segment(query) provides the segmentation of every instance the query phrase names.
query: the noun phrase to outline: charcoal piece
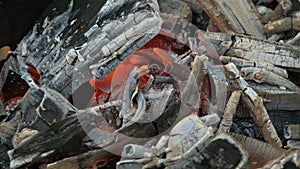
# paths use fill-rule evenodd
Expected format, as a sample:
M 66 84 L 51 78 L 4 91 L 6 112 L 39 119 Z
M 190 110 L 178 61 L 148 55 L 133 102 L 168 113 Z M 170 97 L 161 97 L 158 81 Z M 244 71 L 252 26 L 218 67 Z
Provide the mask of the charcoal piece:
M 178 164 L 179 160 L 174 164 L 167 167 L 171 169 L 184 168 L 195 169 L 197 168 L 206 169 L 229 168 L 240 168 L 244 167 L 247 161 L 248 156 L 247 152 L 243 149 L 239 143 L 234 140 L 231 136 L 224 134 L 220 134 L 214 138 L 204 143 L 204 145 L 192 148 L 195 150 L 189 152 L 191 152 L 190 156 L 184 158 L 183 162 Z
M 170 136 L 168 144 L 168 148 L 173 150 L 169 154 L 168 152 L 167 158 L 176 157 L 189 150 L 198 140 L 202 140 L 203 142 L 204 143 L 208 137 L 212 135 L 212 129 L 207 127 L 201 120 L 197 115 L 190 115 L 185 118 L 179 122 L 174 126 L 170 132 Z
M 296 169 L 300 168 L 300 154 L 299 150 L 292 150 L 286 154 L 283 155 L 278 158 L 275 159 L 269 162 L 269 163 L 262 167 L 264 169 Z
M 288 89 L 292 91 L 297 91 L 298 89 L 298 87 L 292 82 L 287 79 L 268 70 L 260 68 L 250 67 L 244 67 L 246 68 L 241 68 L 241 74 L 244 78 L 246 80 L 251 80 L 256 82 L 257 83 L 267 83 L 276 86 L 282 87 Z
M 227 81 L 226 77 L 223 71 L 223 67 L 219 65 L 211 65 L 208 69 L 209 79 L 210 77 L 211 89 L 211 96 L 212 94 L 211 100 L 212 104 L 217 108 L 215 108 L 218 115 L 221 117 L 226 106 L 226 98 L 230 95 L 228 94 L 229 90 L 229 85 Z
M 231 95 L 228 100 L 226 107 L 224 111 L 222 119 L 219 125 L 219 127 L 217 133 L 220 133 L 225 132 L 225 133 L 229 131 L 233 122 L 233 117 L 235 114 L 237 106 L 240 100 L 240 98 L 242 91 L 238 90 L 240 91 L 233 91 Z
M 288 115 L 289 113 L 290 112 L 295 112 L 299 111 L 300 107 L 300 95 L 299 91 L 292 91 L 281 89 L 280 88 L 276 86 L 272 86 L 264 83 L 265 84 L 258 84 L 254 82 L 249 82 L 250 86 L 252 86 L 255 91 L 267 101 L 264 104 L 270 115 L 271 114 L 275 114 L 271 112 L 277 112 L 275 111 L 282 112 L 287 112 Z M 239 117 L 250 117 L 250 113 L 246 110 L 242 104 L 239 104 L 237 110 L 237 114 L 235 114 Z M 285 119 L 288 120 L 295 120 L 293 119 Z M 281 119 L 277 119 L 278 122 Z
M 160 34 L 165 35 L 168 37 L 171 37 L 179 42 L 183 44 L 189 44 L 189 38 L 193 38 L 195 34 L 198 29 L 197 27 L 186 20 L 185 20 L 181 18 L 174 17 L 174 16 L 169 14 L 161 13 L 161 17 L 163 21 Z
M 156 90 L 152 89 L 146 93 L 148 97 L 157 97 L 147 100 L 147 104 L 149 104 L 149 106 L 146 110 L 142 117 L 140 118 L 139 122 L 143 122 L 142 123 L 153 121 L 157 119 L 163 112 L 167 105 L 168 101 L 172 94 L 174 89 L 173 86 L 170 85 L 164 86 L 161 90 L 159 89 Z
M 209 127 L 212 127 L 213 129 L 213 131 L 215 131 L 221 120 L 221 119 L 218 114 L 214 113 L 212 114 L 206 115 L 201 117 L 201 119 L 205 124 L 206 125 Z
M 283 149 L 273 146 L 272 145 L 262 141 L 249 137 L 235 133 L 229 133 L 236 141 L 240 143 L 243 148 L 248 152 L 249 156 L 248 163 L 247 161 L 247 166 L 251 168 L 257 168 L 261 167 L 270 161 L 279 157 L 285 153 L 286 151 Z
M 253 37 L 235 34 L 235 35 L 220 33 L 208 32 L 210 33 L 205 33 L 206 39 L 210 41 L 220 55 L 236 56 L 245 59 L 252 61 L 261 62 L 267 62 L 272 64 L 276 66 L 280 66 L 294 72 L 299 72 L 300 66 L 300 60 L 299 56 L 300 50 L 299 46 L 288 45 L 272 41 L 265 40 Z
M 43 132 L 40 132 L 32 137 L 28 140 L 17 147 L 17 148 L 10 151 L 10 159 L 11 157 L 10 167 L 13 168 L 23 166 L 30 166 L 36 164 L 47 163 L 52 162 L 59 159 L 64 157 L 67 153 L 76 152 L 84 152 L 88 150 L 87 148 L 82 146 L 82 139 L 87 135 L 85 134 L 94 127 L 93 124 L 96 125 L 101 123 L 106 120 L 97 114 L 93 108 L 82 111 L 76 110 L 77 114 L 73 114 L 68 116 L 60 121 L 55 123 L 47 130 Z M 81 127 L 85 125 L 85 130 Z M 69 103 L 65 103 L 66 105 Z
M 176 125 L 177 122 L 183 118 L 184 114 L 183 109 L 179 109 L 182 107 L 180 107 L 182 102 L 181 99 L 178 98 L 181 93 L 179 92 L 178 88 L 173 87 L 176 89 L 172 91 L 170 97 L 169 95 L 168 101 L 164 110 L 162 114 L 156 119 L 152 122 L 156 127 L 157 133 L 162 133 L 169 130 L 172 126 Z
M 10 167 L 31 166 L 37 164 L 44 164 L 51 163 L 58 160 L 62 159 L 69 153 L 83 153 L 89 151 L 86 147 L 82 146 L 82 140 L 86 135 L 86 133 L 94 127 L 96 127 L 92 125 L 98 125 L 106 120 L 102 116 L 98 116 L 94 109 L 93 108 L 82 111 L 78 111 L 78 114 L 74 114 L 69 116 L 63 120 L 52 125 L 50 129 L 45 132 L 41 132 L 34 136 L 17 148 L 11 151 L 10 154 L 11 158 Z M 81 127 L 85 125 L 85 130 Z
M 160 11 L 161 13 L 165 13 L 170 14 L 174 16 L 179 17 L 186 20 L 191 21 L 192 19 L 192 12 L 189 6 L 184 2 L 177 0 L 159 0 L 158 3 L 159 3 Z
M 20 73 L 25 81 L 32 87 L 37 88 L 39 85 L 34 83 L 34 78 L 27 70 L 29 64 L 36 68 L 40 76 L 39 83 L 60 92 L 67 98 L 78 88 L 92 78 L 91 71 L 89 67 L 105 57 L 115 52 L 129 41 L 131 41 L 119 56 L 122 60 L 115 59 L 113 63 L 109 63 L 103 67 L 104 72 L 100 72 L 102 79 L 113 69 L 120 64 L 123 60 L 142 46 L 158 33 L 160 29 L 161 20 L 158 15 L 158 7 L 156 1 L 135 1 L 129 0 L 125 2 L 113 1 L 105 1 L 99 0 L 95 1 L 87 0 L 64 0 L 62 1 L 54 1 L 43 13 L 30 33 L 24 37 L 17 47 L 16 52 Z M 105 53 L 105 49 L 109 50 L 110 54 Z M 140 39 L 135 37 L 140 35 Z
M 10 151 L 10 167 L 15 168 L 28 165 L 32 165 L 36 163 L 46 163 L 55 160 L 62 157 L 65 153 L 77 151 L 80 152 L 79 148 L 81 144 L 80 138 L 84 138 L 82 137 L 86 135 L 82 128 L 75 115 L 73 115 L 62 121 L 55 124 L 51 129 L 46 132 L 42 132 L 33 136 L 30 140 L 28 140 L 17 148 Z
M 251 1 L 243 1 L 245 2 L 231 0 L 223 1 L 215 1 L 203 0 L 201 1 L 197 1 L 200 5 L 215 23 L 222 32 L 231 33 L 243 34 L 247 34 L 252 36 L 264 38 L 263 26 L 259 19 L 259 15 L 257 11 L 253 2 Z
M 252 67 L 252 71 L 254 67 L 255 68 L 259 68 L 267 70 L 285 78 L 288 78 L 288 75 L 286 70 L 279 67 L 277 67 L 272 64 L 265 62 L 256 62 L 247 60 L 234 57 L 224 56 L 220 56 L 220 60 L 224 63 L 232 62 L 237 66 L 240 68 L 247 68 Z
M 244 164 L 246 160 L 247 156 L 242 148 L 237 144 L 233 141 L 233 142 L 229 139 L 225 137 L 223 138 L 219 136 L 211 141 L 211 143 L 206 147 L 202 153 L 205 159 L 201 162 L 202 166 L 206 166 L 209 168 L 231 168 L 242 167 Z
M 295 111 L 300 110 L 300 92 L 299 90 L 295 91 L 293 91 L 281 89 L 279 87 L 266 84 L 261 85 L 254 83 L 250 83 L 255 91 L 261 96 L 266 99 L 271 100 L 270 102 L 266 102 L 265 106 L 267 110 L 276 111 L 276 110 L 280 110 Z
M 43 132 L 49 129 L 51 125 L 55 123 L 60 122 L 68 116 L 75 113 L 76 109 L 73 105 L 68 102 L 62 95 L 54 90 L 46 88 L 39 88 L 38 90 L 30 88 L 22 99 L 20 106 L 21 112 L 23 113 L 22 117 L 22 121 L 21 125 L 19 129 L 25 128 L 27 127 L 33 129 L 39 130 L 39 131 Z

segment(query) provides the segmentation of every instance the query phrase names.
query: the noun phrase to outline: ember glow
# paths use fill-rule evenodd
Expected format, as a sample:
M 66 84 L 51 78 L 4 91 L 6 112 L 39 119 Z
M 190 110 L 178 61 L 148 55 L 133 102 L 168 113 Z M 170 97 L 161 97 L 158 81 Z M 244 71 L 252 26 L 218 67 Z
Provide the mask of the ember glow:
M 168 68 L 168 64 L 174 61 L 174 59 L 171 55 L 172 52 L 182 53 L 186 51 L 186 47 L 175 40 L 164 36 L 159 34 L 151 40 L 139 50 L 135 53 L 130 56 L 124 61 L 114 70 L 106 77 L 102 80 L 98 81 L 93 78 L 90 81 L 90 85 L 96 90 L 88 106 L 105 103 L 109 98 L 109 97 L 113 96 L 113 100 L 116 99 L 114 96 L 119 95 L 123 91 L 126 81 L 134 67 L 139 68 L 146 65 L 146 66 L 150 67 L 153 65 L 158 65 L 158 72 L 153 72 L 149 71 L 145 74 L 139 77 L 140 82 L 139 87 L 143 90 L 147 84 L 150 76 L 171 76 L 163 70 L 165 70 Z
M 300 64 L 299 30 L 300 6 L 298 0 L 264 0 L 246 1 L 224 0 L 102 0 L 98 1 L 78 0 L 63 0 L 53 2 L 41 15 L 29 33 L 17 44 L 1 44 L 0 55 L 0 168 L 85 168 L 128 169 L 137 168 L 273 168 L 293 165 L 300 167 L 300 153 L 300 99 L 299 80 Z M 11 49 L 4 45 L 17 46 Z M 280 34 L 268 35 L 279 31 Z
M 33 80 L 34 80 L 35 84 L 38 84 L 36 85 L 40 86 L 40 81 L 39 83 L 40 77 L 40 75 L 37 69 L 33 66 L 29 64 L 27 64 L 28 68 L 28 73 L 31 75 Z

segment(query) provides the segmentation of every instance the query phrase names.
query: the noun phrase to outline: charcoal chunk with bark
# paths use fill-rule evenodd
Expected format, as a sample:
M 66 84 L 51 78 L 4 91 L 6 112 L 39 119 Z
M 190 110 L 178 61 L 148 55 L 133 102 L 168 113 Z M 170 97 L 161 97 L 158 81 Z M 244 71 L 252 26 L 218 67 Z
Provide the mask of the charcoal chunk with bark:
M 272 64 L 276 66 L 279 66 L 291 71 L 299 72 L 300 64 L 300 57 L 299 59 L 300 48 L 297 46 L 288 45 L 276 42 L 266 40 L 248 36 L 236 34 L 235 35 L 220 33 L 215 33 L 212 32 L 204 34 L 207 40 L 209 40 L 220 55 L 234 56 L 252 61 L 259 62 L 267 62 Z
M 270 85 L 266 84 L 263 84 L 249 83 L 258 94 L 264 98 L 270 100 L 270 102 L 266 102 L 265 105 L 266 109 L 271 111 L 279 111 L 281 110 L 296 111 L 300 109 L 299 103 L 300 105 L 300 92 L 298 91 L 293 91 L 281 89 L 277 86 Z
M 247 152 L 249 156 L 246 167 L 255 168 L 261 167 L 266 164 L 270 161 L 275 159 L 281 156 L 286 152 L 284 149 L 273 146 L 271 144 L 249 137 L 235 133 L 229 133 L 229 135 L 233 137 L 237 142 L 241 144 L 241 145 Z
M 66 0 L 59 2 L 53 2 L 45 11 L 37 22 L 32 31 L 22 39 L 16 50 L 19 65 L 23 79 L 29 84 L 36 88 L 38 85 L 31 83 L 37 79 L 27 72 L 28 64 L 36 68 L 40 76 L 39 83 L 60 92 L 67 98 L 84 83 L 88 81 L 92 76 L 89 66 L 95 64 L 100 60 L 106 57 L 109 59 L 111 54 L 116 53 L 121 60 L 115 59 L 103 67 L 99 71 L 96 75 L 100 80 L 106 76 L 110 71 L 120 64 L 123 60 L 142 46 L 158 33 L 162 21 L 158 15 L 158 7 L 156 1 L 134 1 L 130 0 L 122 2 L 116 1 L 91 1 L 87 0 L 83 1 L 75 0 L 70 1 Z M 117 51 L 124 46 L 121 53 Z
M 221 31 L 227 33 L 232 33 L 245 34 L 261 38 L 264 38 L 263 29 L 262 25 L 259 19 L 259 15 L 257 10 L 255 6 L 251 0 L 241 1 L 228 0 L 224 1 L 197 0 L 200 5 L 210 17 L 216 24 Z

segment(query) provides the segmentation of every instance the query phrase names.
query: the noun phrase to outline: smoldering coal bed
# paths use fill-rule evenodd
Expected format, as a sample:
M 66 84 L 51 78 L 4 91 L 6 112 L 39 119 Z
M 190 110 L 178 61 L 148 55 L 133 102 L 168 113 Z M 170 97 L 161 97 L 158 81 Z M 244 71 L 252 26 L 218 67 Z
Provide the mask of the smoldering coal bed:
M 296 47 L 299 41 L 298 24 L 299 1 L 248 1 L 244 3 L 233 1 L 144 0 L 140 1 L 131 0 L 119 1 L 88 0 L 33 1 L 26 2 L 10 1 L 0 3 L 2 15 L 1 30 L 6 36 L 1 39 L 0 60 L 1 64 L 0 81 L 0 140 L 0 158 L 1 168 L 117 168 L 122 169 L 137 168 L 271 168 L 279 164 L 284 168 L 292 165 L 296 167 L 299 163 L 299 103 L 300 97 L 298 84 L 300 47 Z M 286 21 L 285 29 L 280 25 L 274 30 L 269 30 L 270 25 L 275 25 L 282 21 Z

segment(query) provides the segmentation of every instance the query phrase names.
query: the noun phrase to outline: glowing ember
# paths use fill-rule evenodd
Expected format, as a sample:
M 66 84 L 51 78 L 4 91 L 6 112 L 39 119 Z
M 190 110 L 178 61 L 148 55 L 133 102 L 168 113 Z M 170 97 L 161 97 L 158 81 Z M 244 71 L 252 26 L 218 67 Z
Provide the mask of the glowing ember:
M 143 47 L 135 53 L 130 56 L 104 79 L 100 81 L 98 81 L 93 78 L 90 81 L 91 86 L 94 87 L 95 91 L 94 95 L 89 104 L 90 106 L 103 103 L 107 101 L 110 96 L 113 100 L 117 98 L 123 90 L 127 79 L 130 73 L 133 69 L 135 67 L 139 68 L 146 65 L 148 69 L 150 68 L 156 67 L 157 71 L 145 71 L 148 73 L 145 73 L 139 77 L 140 83 L 140 88 L 144 89 L 151 75 L 154 76 L 170 76 L 163 71 L 167 68 L 169 63 L 174 60 L 170 55 L 170 51 L 175 51 L 181 54 L 185 48 L 182 44 L 180 49 L 174 47 L 175 42 L 177 44 L 179 43 L 173 40 L 173 46 L 171 42 L 169 42 L 173 39 L 167 39 L 162 35 L 158 35 L 149 42 Z
M 128 58 L 113 71 L 104 79 L 100 81 L 96 81 L 93 77 L 90 81 L 90 84 L 94 87 L 95 91 L 92 101 L 90 102 L 90 106 L 95 100 L 98 104 L 106 101 L 111 94 L 115 96 L 119 94 L 116 93 L 122 92 L 127 79 L 130 73 L 134 67 L 141 68 L 138 70 L 142 71 L 139 76 L 140 82 L 140 89 L 144 89 L 149 79 L 150 75 L 157 76 L 155 75 L 166 76 L 168 75 L 162 71 L 168 66 L 168 63 L 172 60 L 171 56 L 163 55 L 161 49 L 155 48 L 153 49 L 147 49 L 138 51 L 132 55 Z M 150 65 L 158 65 L 158 70 L 153 72 L 150 71 L 149 68 Z
M 40 86 L 40 81 L 39 83 L 40 77 L 40 75 L 37 69 L 33 66 L 29 64 L 27 64 L 28 68 L 28 72 L 32 77 L 35 83 L 39 86 Z

